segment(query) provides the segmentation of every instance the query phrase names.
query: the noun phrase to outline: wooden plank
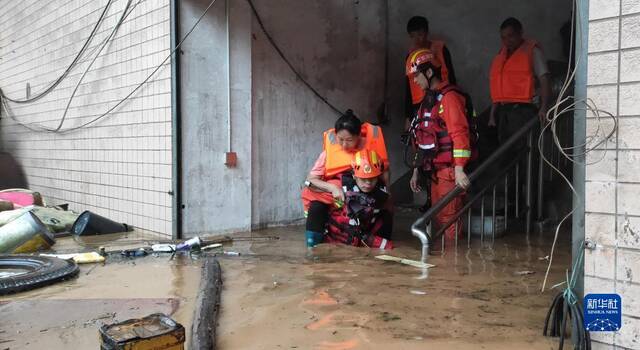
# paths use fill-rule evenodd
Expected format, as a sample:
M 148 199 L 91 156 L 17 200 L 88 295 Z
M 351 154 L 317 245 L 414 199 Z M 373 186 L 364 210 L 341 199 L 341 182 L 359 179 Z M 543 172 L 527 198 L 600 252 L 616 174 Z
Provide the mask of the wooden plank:
M 216 331 L 217 319 L 220 307 L 220 300 L 222 288 L 221 268 L 218 260 L 213 257 L 206 257 L 203 266 L 200 289 L 196 302 L 196 309 L 195 309 L 191 335 L 191 349 L 200 350 L 212 350 L 216 348 Z

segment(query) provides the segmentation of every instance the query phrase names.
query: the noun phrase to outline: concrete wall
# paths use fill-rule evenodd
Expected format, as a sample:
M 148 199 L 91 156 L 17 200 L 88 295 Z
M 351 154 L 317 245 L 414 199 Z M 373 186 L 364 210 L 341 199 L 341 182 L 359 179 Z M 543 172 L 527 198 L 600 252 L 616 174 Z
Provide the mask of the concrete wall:
M 183 235 L 188 236 L 200 234 L 250 230 L 251 225 L 251 153 L 252 143 L 251 100 L 251 20 L 248 4 L 243 0 L 230 0 L 230 76 L 231 86 L 229 95 L 227 55 L 227 36 L 225 10 L 225 1 L 220 1 L 215 4 L 184 43 L 180 57 L 181 97 L 182 151 L 183 156 L 182 173 Z M 209 4 L 210 0 L 180 1 L 180 38 L 188 31 Z M 229 151 L 229 139 L 231 135 L 231 149 L 238 154 L 238 166 L 230 169 L 225 166 L 225 152 Z M 228 96 L 231 96 L 231 115 L 227 104 Z
M 384 0 L 340 1 L 254 0 L 257 9 L 270 33 L 293 64 L 312 85 L 342 110 L 351 108 L 364 120 L 375 120 L 375 110 L 383 102 L 384 88 L 384 26 L 380 22 L 384 17 Z M 253 147 L 253 210 L 252 221 L 255 226 L 287 222 L 303 217 L 299 196 L 301 185 L 322 147 L 322 132 L 333 125 L 337 116 L 305 87 L 293 74 L 269 43 L 254 18 L 253 24 L 252 71 Z
M 171 233 L 171 139 L 170 68 L 165 66 L 139 91 L 113 113 L 90 127 L 64 134 L 36 133 L 17 125 L 3 113 L 0 123 L 0 132 L 5 148 L 16 156 L 23 166 L 32 189 L 42 192 L 48 203 L 69 203 L 72 210 L 91 210 L 115 220 L 160 233 Z M 41 91 L 60 75 L 70 63 L 87 38 L 107 1 L 39 1 L 35 0 L 13 1 L 3 0 L 0 5 L 0 86 L 9 97 L 24 99 L 28 82 L 33 93 Z M 105 112 L 126 95 L 150 73 L 169 54 L 169 0 L 139 2 L 109 46 L 103 51 L 82 83 L 72 104 L 63 129 L 79 125 Z M 73 89 L 89 60 L 84 60 L 51 94 L 33 103 L 18 105 L 10 103 L 13 114 L 23 123 L 41 123 L 50 127 L 56 127 Z M 125 4 L 126 0 L 115 0 L 89 52 L 111 32 Z
M 587 95 L 595 101 L 601 109 L 611 112 L 618 117 L 619 126 L 613 140 L 591 154 L 586 161 L 601 161 L 586 168 L 586 205 L 585 230 L 586 238 L 598 244 L 598 249 L 587 250 L 585 258 L 585 293 L 620 293 L 623 303 L 623 325 L 618 333 L 592 333 L 594 340 L 600 343 L 599 349 L 640 349 L 640 144 L 637 139 L 640 128 L 640 75 L 637 70 L 640 63 L 640 0 L 590 0 L 589 14 L 588 78 Z M 587 137 L 594 135 L 599 123 L 594 117 L 587 119 Z M 600 126 L 608 132 L 613 126 L 612 121 L 604 121 Z

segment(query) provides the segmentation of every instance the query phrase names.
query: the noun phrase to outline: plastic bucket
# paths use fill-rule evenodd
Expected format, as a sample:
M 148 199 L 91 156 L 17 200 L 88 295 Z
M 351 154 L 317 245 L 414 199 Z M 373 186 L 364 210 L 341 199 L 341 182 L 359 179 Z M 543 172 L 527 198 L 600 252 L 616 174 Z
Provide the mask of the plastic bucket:
M 89 211 L 85 211 L 79 216 L 73 224 L 71 230 L 73 234 L 78 236 L 87 235 L 95 235 L 126 232 L 130 230 L 129 226 L 122 223 L 118 223 L 94 213 Z

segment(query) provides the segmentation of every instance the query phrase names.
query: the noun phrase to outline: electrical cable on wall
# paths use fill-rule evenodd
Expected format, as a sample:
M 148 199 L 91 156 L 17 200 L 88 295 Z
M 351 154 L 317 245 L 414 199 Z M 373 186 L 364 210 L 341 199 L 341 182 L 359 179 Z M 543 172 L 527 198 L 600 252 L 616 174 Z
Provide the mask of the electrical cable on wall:
M 12 102 L 21 104 L 33 102 L 45 96 L 56 88 L 76 65 L 84 53 L 95 36 L 99 27 L 100 27 L 113 1 L 114 0 L 108 0 L 99 18 L 89 36 L 69 66 L 65 70 L 62 75 L 57 78 L 48 88 L 32 97 L 24 99 L 15 99 L 8 96 L 0 88 L 0 96 L 3 100 L 7 100 Z
M 56 128 L 50 128 L 37 123 L 26 123 L 28 124 L 21 123 L 14 118 L 11 118 L 15 121 L 33 131 L 58 132 L 63 126 L 71 104 L 76 94 L 76 93 L 85 77 L 103 50 L 112 40 L 126 18 L 130 15 L 137 5 L 138 5 L 144 0 L 140 0 L 133 6 L 131 6 L 133 0 L 128 0 L 121 16 L 109 35 L 99 44 L 96 47 L 88 56 L 90 56 L 97 51 L 97 52 L 85 69 L 83 73 L 77 82 L 71 95 L 68 100 L 62 116 L 58 125 Z
M 579 55 L 576 55 L 577 58 L 575 66 L 567 71 L 567 75 L 564 82 L 555 104 L 551 107 L 547 113 L 547 121 L 541 131 L 538 141 L 539 152 L 543 141 L 544 130 L 550 129 L 553 136 L 553 144 L 566 159 L 573 163 L 580 163 L 575 158 L 585 156 L 589 153 L 608 141 L 613 135 L 617 129 L 618 125 L 617 118 L 609 112 L 601 110 L 598 108 L 594 101 L 588 98 L 584 99 L 575 100 L 561 110 L 560 109 L 562 105 L 575 97 L 573 96 L 564 96 L 571 85 L 576 74 L 578 68 L 582 63 Z M 584 144 L 571 147 L 564 147 L 559 140 L 556 130 L 556 125 L 561 116 L 562 116 L 574 111 L 586 111 L 592 113 L 596 118 L 597 127 L 594 135 L 588 137 Z M 544 293 L 553 259 L 555 248 L 561 226 L 566 220 L 572 216 L 575 211 L 576 205 L 560 222 L 556 227 L 554 238 L 549 256 L 549 261 L 541 289 Z M 577 201 L 582 202 L 580 197 L 569 179 L 540 152 L 540 155 L 543 161 L 566 182 L 574 195 Z M 574 39 L 574 24 L 578 25 L 580 38 L 582 38 L 583 34 L 578 22 L 581 17 L 574 14 L 579 10 L 574 0 L 573 4 L 570 48 L 570 52 L 574 51 L 573 43 Z M 601 130 L 601 113 L 606 115 L 612 119 L 614 123 L 612 130 L 600 139 L 599 135 Z M 584 152 L 574 152 L 574 150 L 584 148 Z M 585 165 L 595 164 L 602 159 L 590 163 L 585 163 Z M 584 108 L 579 107 L 580 104 L 584 104 Z
M 61 119 L 58 126 L 52 131 L 59 131 L 62 127 L 66 118 L 69 109 L 73 99 L 75 95 L 86 75 L 97 59 L 100 55 L 104 48 L 110 43 L 128 15 L 132 12 L 135 7 L 131 8 L 132 0 L 128 0 L 124 9 L 123 14 L 108 37 L 104 41 L 99 47 L 96 54 L 91 62 L 87 66 L 84 72 L 81 76 L 76 85 L 67 103 Z M 136 4 L 137 7 L 141 0 L 140 0 Z
M 542 149 L 543 139 L 545 130 L 550 129 L 553 137 L 553 144 L 562 156 L 572 163 L 588 165 L 602 161 L 606 154 L 606 146 L 601 158 L 591 163 L 586 161 L 586 156 L 591 152 L 610 140 L 616 132 L 618 127 L 618 119 L 612 113 L 599 109 L 595 102 L 589 98 L 574 100 L 567 106 L 560 109 L 562 105 L 575 98 L 574 96 L 564 96 L 572 83 L 576 74 L 578 67 L 582 64 L 580 55 L 575 55 L 576 63 L 573 69 L 568 69 L 564 83 L 555 103 L 547 112 L 546 121 L 538 139 L 538 148 L 542 160 L 567 183 L 579 205 L 573 205 L 572 210 L 560 221 L 556 228 L 547 267 L 541 289 L 544 293 L 553 259 L 560 229 L 563 223 L 574 214 L 577 207 L 584 204 L 578 193 L 569 179 L 544 156 Z M 582 321 L 582 308 L 579 303 L 580 299 L 575 293 L 574 289 L 578 279 L 578 272 L 583 263 L 585 244 L 584 239 L 579 247 L 578 257 L 574 260 L 570 278 L 568 270 L 565 282 L 556 284 L 553 288 L 566 284 L 565 289 L 556 296 L 546 317 L 543 332 L 545 336 L 559 337 L 559 349 L 564 349 L 564 341 L 567 334 L 566 330 L 567 320 L 571 320 L 574 344 L 574 349 L 591 349 L 591 341 L 589 331 L 585 330 Z M 594 115 L 597 125 L 594 135 L 587 136 L 583 144 L 565 148 L 561 143 L 556 128 L 560 117 L 576 111 L 585 111 Z M 570 56 L 574 49 L 574 27 L 578 27 L 580 40 L 584 43 L 581 23 L 582 17 L 578 14 L 579 8 L 575 0 L 573 2 Z M 614 124 L 611 131 L 600 138 L 601 126 L 601 113 L 612 119 Z M 584 161 L 580 161 L 580 157 L 585 157 Z
M 68 74 L 76 65 L 85 52 L 89 44 L 94 37 L 99 27 L 113 0 L 109 0 L 100 18 L 91 34 L 72 63 L 58 79 L 48 88 L 44 91 L 31 98 L 23 100 L 18 100 L 10 98 L 4 95 L 0 89 L 0 97 L 2 97 L 1 106 L 14 122 L 34 132 L 61 133 L 66 133 L 78 130 L 86 127 L 94 123 L 108 115 L 121 105 L 145 84 L 172 57 L 184 41 L 197 26 L 216 1 L 214 0 L 209 4 L 195 23 L 171 52 L 151 73 L 151 74 L 138 85 L 127 95 L 101 115 L 87 122 L 75 127 L 62 129 L 69 106 L 82 79 L 78 83 L 68 102 L 58 127 L 51 128 L 34 123 L 24 123 L 18 120 L 12 112 L 6 101 L 17 103 L 30 103 L 44 96 L 53 90 Z M 253 13 L 267 38 L 274 48 L 296 76 L 311 91 L 337 114 L 341 116 L 342 112 L 332 104 L 313 87 L 295 68 L 277 45 L 266 29 L 258 13 L 251 0 L 247 0 L 251 8 Z M 102 51 L 102 49 L 119 28 L 121 23 L 132 10 L 128 12 L 125 8 L 123 16 L 115 27 L 112 33 L 98 51 Z M 90 67 L 98 56 L 100 52 L 94 58 L 88 67 Z M 82 77 L 86 75 L 87 69 Z M 138 0 L 139 3 L 144 0 Z M 131 4 L 127 3 L 127 7 Z
M 290 69 L 301 82 L 316 96 L 335 112 L 339 115 L 343 115 L 343 112 L 330 102 L 329 102 L 327 98 L 321 95 L 298 71 L 286 57 L 280 48 L 276 43 L 265 27 L 263 22 L 254 5 L 252 0 L 247 0 L 248 3 L 256 19 L 264 34 L 273 47 Z
M 126 101 L 152 78 L 180 48 L 183 43 L 195 29 L 217 0 L 212 0 L 196 21 L 166 58 L 140 83 L 128 94 L 105 112 L 93 119 L 78 126 L 62 129 L 56 131 L 52 130 L 39 130 L 28 125 L 18 121 L 12 113 L 4 97 L 1 102 L 2 107 L 9 116 L 20 125 L 34 131 L 38 132 L 61 133 L 66 133 L 76 131 L 86 127 L 100 120 L 108 115 L 120 106 Z

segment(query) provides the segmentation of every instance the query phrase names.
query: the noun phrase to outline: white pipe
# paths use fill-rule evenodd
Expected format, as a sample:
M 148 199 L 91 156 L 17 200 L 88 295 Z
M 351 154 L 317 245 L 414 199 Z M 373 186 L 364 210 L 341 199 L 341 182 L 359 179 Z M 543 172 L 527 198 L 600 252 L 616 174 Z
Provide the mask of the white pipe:
M 427 226 L 427 230 L 422 230 L 418 227 L 425 224 L 424 217 L 420 217 L 412 226 L 411 229 L 412 235 L 416 237 L 420 240 L 422 244 L 421 257 L 421 262 L 426 263 L 429 252 L 429 240 L 426 232 L 429 228 Z

